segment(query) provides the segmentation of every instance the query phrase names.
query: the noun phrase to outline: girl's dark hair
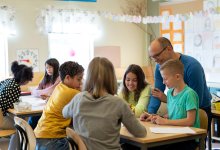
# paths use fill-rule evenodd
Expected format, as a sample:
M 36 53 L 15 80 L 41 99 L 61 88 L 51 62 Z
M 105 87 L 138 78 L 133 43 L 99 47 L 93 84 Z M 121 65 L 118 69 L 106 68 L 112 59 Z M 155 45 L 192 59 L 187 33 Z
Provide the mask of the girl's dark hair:
M 142 69 L 139 65 L 131 64 L 127 69 L 123 77 L 123 81 L 122 94 L 124 95 L 124 99 L 127 100 L 128 100 L 129 95 L 129 91 L 127 87 L 126 88 L 126 84 L 125 82 L 127 74 L 131 72 L 132 73 L 136 75 L 137 79 L 137 88 L 135 92 L 134 93 L 134 100 L 137 101 L 138 101 L 141 91 L 145 88 L 148 83 L 145 80 L 145 75 Z
M 65 81 L 64 80 L 67 74 L 68 75 L 71 77 L 74 77 L 75 75 L 80 74 L 84 72 L 84 68 L 76 62 L 70 61 L 66 61 L 68 62 L 65 62 L 60 66 L 59 71 L 60 76 L 61 80 L 61 81 Z
M 47 85 L 45 84 L 50 83 L 54 84 L 56 80 L 59 75 L 59 64 L 58 60 L 54 58 L 52 58 L 48 59 L 45 63 L 45 67 L 46 65 L 47 64 L 53 67 L 53 75 L 51 76 L 47 74 L 46 67 L 45 70 L 45 74 L 41 84 L 43 85 L 41 86 Z
M 21 85 L 26 82 L 29 81 L 31 81 L 33 77 L 33 71 L 32 67 L 28 67 L 28 66 L 21 64 L 20 66 L 17 61 L 14 61 L 13 63 L 12 61 L 11 70 L 14 76 L 15 81 L 20 85 Z

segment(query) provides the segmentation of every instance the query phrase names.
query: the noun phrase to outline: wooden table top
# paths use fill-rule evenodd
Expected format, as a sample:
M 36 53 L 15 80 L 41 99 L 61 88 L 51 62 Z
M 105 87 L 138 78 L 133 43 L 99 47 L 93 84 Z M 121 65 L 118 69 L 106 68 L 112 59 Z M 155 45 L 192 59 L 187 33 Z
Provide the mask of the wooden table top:
M 190 128 L 196 131 L 196 134 L 179 133 L 171 134 L 166 134 L 168 133 L 163 134 L 159 134 L 153 133 L 150 131 L 150 127 L 173 127 L 171 128 L 180 127 L 178 126 L 163 126 L 154 124 L 150 122 L 142 122 L 141 120 L 141 123 L 145 126 L 147 130 L 147 134 L 146 137 L 142 138 L 137 138 L 130 134 L 127 129 L 123 126 L 120 131 L 120 134 L 122 138 L 129 139 L 133 141 L 135 141 L 139 143 L 150 143 L 163 141 L 168 140 L 179 138 L 188 137 L 193 137 L 191 136 L 206 134 L 206 130 L 198 128 Z
M 0 130 L 0 137 L 4 137 L 9 136 L 15 133 L 17 131 L 13 130 Z
M 33 109 L 29 111 L 18 111 L 14 109 L 8 109 L 8 113 L 9 112 L 15 115 L 25 115 L 30 114 L 34 114 L 38 113 L 36 114 L 41 113 L 43 112 L 43 108 L 44 108 L 43 106 L 42 109 L 37 110 L 33 110 Z
M 28 95 L 30 96 L 21 96 L 22 103 L 23 102 L 27 102 L 31 104 L 32 106 L 31 110 L 20 111 L 13 109 L 8 109 L 8 112 L 12 114 L 17 116 L 22 115 L 27 115 L 38 114 L 42 113 L 44 108 L 46 104 L 46 101 L 41 99 L 42 98 L 38 98 L 31 96 L 33 95 Z
M 212 114 L 216 116 L 220 117 L 220 111 L 218 110 L 212 110 Z

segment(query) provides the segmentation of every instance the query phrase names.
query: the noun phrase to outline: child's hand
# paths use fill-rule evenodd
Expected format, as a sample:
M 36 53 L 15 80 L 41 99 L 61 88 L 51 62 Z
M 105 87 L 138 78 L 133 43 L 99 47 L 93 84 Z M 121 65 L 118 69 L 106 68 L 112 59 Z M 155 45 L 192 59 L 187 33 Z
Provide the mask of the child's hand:
M 140 119 L 142 121 L 151 121 L 151 119 L 153 116 L 153 115 L 146 112 L 145 112 L 141 114 Z
M 158 115 L 156 116 L 154 116 L 153 121 L 152 119 L 153 123 L 160 125 L 162 125 L 166 124 L 167 119 L 163 118 Z
M 40 95 L 40 97 L 44 100 L 48 100 L 49 98 L 49 96 L 47 95 Z
M 163 117 L 163 118 L 168 119 L 168 114 L 165 114 Z
M 155 120 L 156 120 L 158 115 L 155 114 L 151 116 L 153 117 L 150 118 L 151 123 L 152 123 L 156 124 Z

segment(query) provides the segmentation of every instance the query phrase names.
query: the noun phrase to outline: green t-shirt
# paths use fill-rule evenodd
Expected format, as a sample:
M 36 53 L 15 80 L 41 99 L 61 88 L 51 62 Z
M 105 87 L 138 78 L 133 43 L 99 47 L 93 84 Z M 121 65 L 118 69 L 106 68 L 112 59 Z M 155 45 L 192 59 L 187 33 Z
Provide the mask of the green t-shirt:
M 167 103 L 168 115 L 169 119 L 174 120 L 182 119 L 187 117 L 187 111 L 194 109 L 196 109 L 196 118 L 193 127 L 197 127 L 198 128 L 200 127 L 199 112 L 199 98 L 196 92 L 192 89 L 186 85 L 182 91 L 175 96 L 172 96 L 172 93 L 174 89 L 169 89 L 167 95 Z

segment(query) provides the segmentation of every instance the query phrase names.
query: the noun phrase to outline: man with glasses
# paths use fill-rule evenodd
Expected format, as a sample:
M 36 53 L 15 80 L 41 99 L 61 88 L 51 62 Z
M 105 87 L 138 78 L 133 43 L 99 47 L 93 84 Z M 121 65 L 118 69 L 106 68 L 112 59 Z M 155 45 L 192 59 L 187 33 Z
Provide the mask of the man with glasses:
M 206 83 L 205 74 L 203 68 L 199 62 L 194 58 L 193 57 L 174 52 L 173 47 L 171 43 L 168 39 L 163 37 L 160 37 L 156 39 L 150 44 L 149 51 L 149 57 L 157 63 L 155 70 L 154 79 L 155 80 L 154 84 L 155 88 L 153 89 L 152 90 L 150 101 L 147 109 L 149 113 L 154 114 L 155 114 L 160 106 L 161 102 L 161 101 L 166 102 L 166 95 L 163 93 L 166 87 L 163 83 L 163 80 L 160 73 L 159 68 L 165 61 L 172 59 L 179 59 L 184 65 L 184 80 L 186 84 L 194 90 L 198 94 L 199 98 L 199 107 L 204 110 L 206 111 L 209 121 L 209 127 L 210 129 L 211 119 L 211 94 L 210 94 Z

